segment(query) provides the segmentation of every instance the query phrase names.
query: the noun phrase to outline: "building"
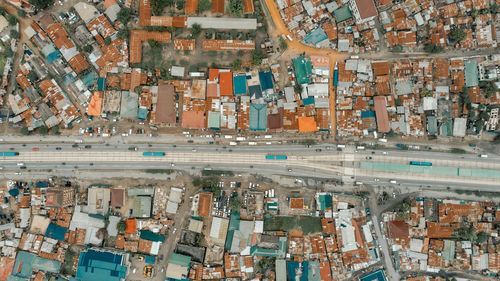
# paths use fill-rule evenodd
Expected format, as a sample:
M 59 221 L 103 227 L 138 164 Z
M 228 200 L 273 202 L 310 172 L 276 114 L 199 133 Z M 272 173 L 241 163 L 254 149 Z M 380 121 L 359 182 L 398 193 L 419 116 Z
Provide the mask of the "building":
M 188 278 L 188 273 L 191 260 L 191 257 L 174 253 L 172 253 L 169 259 L 169 263 L 168 263 L 166 271 L 166 275 L 167 279 L 171 278 L 175 280 L 183 280 Z
M 54 188 L 49 188 L 46 193 L 45 196 L 46 202 L 45 200 L 45 205 L 48 207 L 53 207 L 64 208 L 73 205 L 75 201 L 75 192 L 74 188 L 68 187 L 69 188 L 61 187 L 56 187 Z
M 375 4 L 373 0 L 349 0 L 349 6 L 356 20 L 357 25 L 358 24 L 362 24 L 374 19 L 378 14 Z
M 152 124 L 176 124 L 176 117 L 175 96 L 174 85 L 168 84 L 163 84 L 158 86 L 158 94 L 156 103 L 153 105 L 153 109 L 151 119 Z
M 123 189 L 117 189 L 113 188 L 112 190 L 111 188 L 111 207 L 115 208 L 119 208 L 123 206 L 125 201 L 125 190 Z
M 110 189 L 108 188 L 92 187 L 88 189 L 88 201 L 86 211 L 90 214 L 97 214 L 104 215 L 108 212 L 109 208 L 110 198 Z
M 105 250 L 103 249 L 87 249 L 80 253 L 76 275 L 77 279 L 83 281 L 95 281 L 99 280 L 114 281 L 121 281 L 125 279 L 128 267 L 128 254 Z
M 134 196 L 132 215 L 133 217 L 142 218 L 146 218 L 151 216 L 151 210 L 152 198 L 148 196 L 136 196 L 135 198 Z

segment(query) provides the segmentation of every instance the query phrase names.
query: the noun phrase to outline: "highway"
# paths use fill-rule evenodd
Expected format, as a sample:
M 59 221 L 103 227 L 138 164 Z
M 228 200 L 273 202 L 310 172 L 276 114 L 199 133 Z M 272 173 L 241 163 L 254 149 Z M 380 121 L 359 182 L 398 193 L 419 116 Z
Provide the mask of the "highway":
M 343 151 L 337 151 L 334 145 L 320 145 L 309 147 L 298 145 L 230 146 L 195 144 L 131 144 L 118 142 L 98 143 L 8 143 L 2 142 L 0 146 L 0 151 L 18 151 L 20 156 L 8 157 L 0 157 L 1 172 L 12 175 L 14 171 L 24 173 L 29 171 L 49 170 L 53 172 L 85 170 L 96 171 L 110 171 L 156 169 L 174 169 L 185 170 L 209 167 L 215 169 L 219 169 L 267 175 L 275 174 L 296 177 L 312 177 L 330 179 L 341 179 L 348 184 L 357 181 L 373 185 L 388 184 L 388 180 L 397 180 L 397 185 L 406 184 L 417 187 L 437 186 L 441 188 L 480 188 L 484 190 L 494 190 L 499 179 L 416 174 L 385 171 L 364 170 L 359 168 L 359 163 L 372 161 L 384 163 L 407 164 L 411 161 L 430 161 L 435 166 L 453 167 L 479 169 L 500 170 L 499 157 L 493 155 L 487 158 L 480 158 L 474 154 L 455 154 L 426 151 L 377 150 L 357 151 L 347 148 Z M 289 156 L 287 160 L 265 160 L 267 154 L 281 154 Z M 141 156 L 144 151 L 165 152 L 165 157 L 151 157 Z M 26 170 L 20 170 L 20 162 L 26 166 Z M 128 150 L 132 147 L 138 151 Z

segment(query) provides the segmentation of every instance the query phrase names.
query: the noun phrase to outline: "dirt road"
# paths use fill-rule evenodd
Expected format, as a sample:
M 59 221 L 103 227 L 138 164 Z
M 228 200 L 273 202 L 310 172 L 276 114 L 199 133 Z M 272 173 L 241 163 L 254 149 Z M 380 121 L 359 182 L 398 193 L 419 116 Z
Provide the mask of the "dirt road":
M 274 0 L 264 0 L 268 14 L 272 19 L 274 26 L 274 31 L 278 37 L 279 36 L 283 35 L 292 37 L 293 41 L 288 41 L 288 47 L 282 56 L 289 56 L 298 55 L 304 53 L 308 55 L 319 55 L 328 56 L 330 59 L 330 75 L 333 75 L 334 66 L 337 61 L 343 60 L 350 56 L 346 53 L 342 53 L 328 48 L 315 48 L 304 44 L 295 38 L 289 31 L 280 15 L 279 10 Z M 333 87 L 333 79 L 329 79 L 330 95 L 329 94 L 330 104 L 330 122 L 333 141 L 335 139 L 336 131 L 336 109 L 335 111 L 336 98 L 335 91 Z

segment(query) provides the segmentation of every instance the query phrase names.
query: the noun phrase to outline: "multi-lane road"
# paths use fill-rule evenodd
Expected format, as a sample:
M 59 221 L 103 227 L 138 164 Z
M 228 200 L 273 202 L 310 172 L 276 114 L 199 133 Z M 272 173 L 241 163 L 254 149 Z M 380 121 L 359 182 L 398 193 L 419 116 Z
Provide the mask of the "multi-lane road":
M 51 170 L 55 172 L 67 170 L 103 170 L 172 169 L 212 168 L 268 175 L 272 174 L 287 175 L 295 177 L 340 178 L 348 182 L 360 182 L 374 184 L 388 184 L 389 179 L 398 184 L 406 183 L 412 185 L 463 188 L 471 187 L 492 190 L 497 186 L 498 178 L 435 175 L 402 172 L 360 169 L 360 162 L 374 162 L 406 165 L 411 161 L 430 161 L 435 166 L 500 171 L 500 158 L 492 155 L 487 158 L 481 158 L 474 154 L 457 154 L 423 151 L 369 150 L 358 151 L 346 149 L 338 152 L 335 146 L 323 145 L 308 147 L 301 145 L 224 146 L 220 145 L 188 144 L 137 144 L 117 142 L 101 143 L 79 143 L 77 148 L 74 142 L 60 143 L 9 143 L 1 142 L 0 151 L 17 151 L 20 155 L 11 157 L 0 157 L 0 165 L 4 174 L 38 170 Z M 280 154 L 288 156 L 286 160 L 265 160 L 267 154 Z M 145 151 L 165 152 L 165 156 L 155 157 L 141 155 Z M 25 165 L 26 170 L 20 170 L 21 162 Z M 130 146 L 138 149 L 130 151 Z

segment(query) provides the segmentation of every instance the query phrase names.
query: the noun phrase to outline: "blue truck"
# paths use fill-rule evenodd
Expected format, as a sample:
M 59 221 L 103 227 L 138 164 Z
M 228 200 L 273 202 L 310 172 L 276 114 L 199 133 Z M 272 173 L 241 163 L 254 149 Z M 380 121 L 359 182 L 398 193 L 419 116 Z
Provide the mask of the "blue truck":
M 287 156 L 281 155 L 266 155 L 266 160 L 287 160 Z
M 143 156 L 165 156 L 165 153 L 163 152 L 143 152 Z
M 18 156 L 19 154 L 19 152 L 0 152 L 0 156 Z
M 424 162 L 414 161 L 410 161 L 409 165 L 410 163 L 410 165 L 419 166 L 432 166 L 432 163 L 430 162 Z

